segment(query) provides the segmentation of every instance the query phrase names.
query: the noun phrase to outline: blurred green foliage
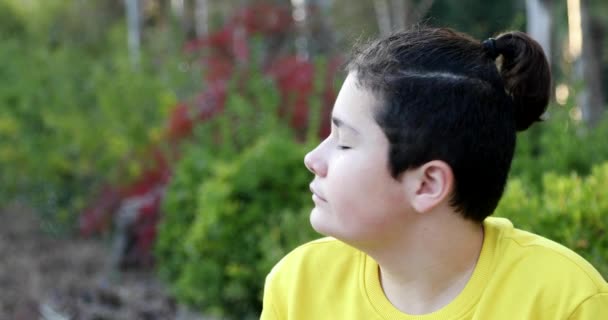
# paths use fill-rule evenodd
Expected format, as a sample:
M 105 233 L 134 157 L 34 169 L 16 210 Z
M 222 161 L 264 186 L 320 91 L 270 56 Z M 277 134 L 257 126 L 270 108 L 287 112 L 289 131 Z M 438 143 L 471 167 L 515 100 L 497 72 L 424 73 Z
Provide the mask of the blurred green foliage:
M 11 31 L 6 34 L 0 49 L 0 147 L 0 167 L 9 169 L 0 171 L 0 199 L 2 203 L 18 197 L 24 198 L 42 214 L 50 231 L 73 229 L 75 216 L 86 204 L 88 197 L 102 181 L 125 181 L 142 169 L 134 165 L 124 169 L 119 166 L 126 157 L 138 157 L 145 153 L 145 148 L 160 138 L 168 108 L 177 102 L 173 80 L 180 77 L 176 63 L 173 68 L 169 60 L 162 70 L 156 67 L 147 56 L 137 71 L 130 64 L 123 43 L 125 39 L 117 35 L 125 34 L 118 28 L 118 32 L 109 32 L 101 45 L 105 46 L 106 55 L 100 58 L 79 46 L 67 43 L 56 45 L 41 43 L 34 38 Z M 10 30 L 21 30 L 19 26 Z
M 34 1 L 10 0 L 0 0 L 0 32 L 7 32 L 14 36 L 25 36 L 30 40 L 42 45 L 46 45 L 54 47 L 67 45 L 76 46 L 92 55 L 105 55 L 108 51 L 106 37 L 109 29 L 121 22 L 123 7 L 121 1 L 74 1 L 56 0 Z M 19 22 L 18 28 L 10 27 L 15 21 Z
M 169 283 L 178 299 L 204 311 L 224 317 L 238 319 L 255 318 L 261 305 L 263 277 L 281 257 L 300 243 L 313 238 L 314 231 L 308 227 L 308 213 L 311 205 L 309 194 L 305 191 L 310 179 L 302 160 L 308 147 L 296 141 L 295 132 L 279 114 L 279 94 L 273 83 L 258 70 L 250 69 L 247 82 L 237 81 L 243 77 L 235 76 L 224 111 L 210 120 L 199 124 L 195 129 L 194 139 L 185 147 L 163 201 L 163 218 L 159 226 L 159 234 L 155 249 L 158 273 Z M 309 132 L 318 132 L 318 124 L 308 127 Z M 318 123 L 319 115 L 312 113 L 313 123 Z M 313 142 L 317 137 L 311 133 L 308 138 Z
M 433 5 L 428 15 L 430 18 L 429 23 L 433 25 L 450 27 L 460 31 L 465 32 L 479 39 L 485 39 L 508 29 L 514 29 L 525 30 L 525 5 L 523 1 L 494 1 L 490 6 L 489 3 L 472 0 L 462 0 L 460 1 L 434 1 Z
M 581 121 L 572 116 L 578 111 L 571 101 L 564 106 L 554 105 L 549 107 L 547 117 L 543 122 L 536 124 L 526 131 L 518 135 L 515 155 L 510 176 L 519 178 L 536 191 L 542 191 L 544 173 L 549 172 L 565 175 L 575 173 L 583 176 L 591 173 L 592 166 L 608 160 L 608 144 L 604 143 L 605 139 L 608 134 L 608 119 L 604 119 L 594 128 L 589 128 Z
M 577 109 L 570 100 L 565 106 L 555 105 L 549 108 L 547 119 L 518 136 L 516 152 L 512 167 L 509 183 L 495 215 L 505 216 L 511 219 L 517 227 L 537 233 L 565 245 L 579 253 L 594 265 L 608 279 L 608 205 L 606 194 L 608 186 L 608 145 L 604 142 L 608 134 L 608 119 L 604 118 L 595 128 L 587 128 L 576 116 Z
M 0 1 L 0 39 L 8 38 L 9 37 L 22 36 L 26 31 L 26 24 L 19 15 L 18 16 L 16 11 L 8 2 Z
M 287 139 L 272 135 L 263 138 L 233 161 L 216 165 L 213 175 L 201 185 L 198 191 L 197 214 L 184 244 L 187 250 L 188 259 L 177 282 L 177 293 L 180 298 L 219 315 L 236 319 L 255 318 L 261 306 L 263 279 L 273 265 L 284 255 L 299 244 L 312 238 L 313 233 L 308 226 L 308 210 L 302 210 L 310 206 L 310 195 L 305 191 L 310 179 L 302 164 L 305 148 Z
M 75 215 L 86 204 L 87 198 L 100 181 L 124 181 L 137 176 L 141 169 L 137 164 L 124 168 L 118 165 L 126 158 L 144 155 L 146 147 L 159 141 L 170 108 L 183 96 L 197 89 L 201 81 L 192 81 L 192 65 L 183 63 L 171 33 L 146 35 L 153 39 L 144 50 L 140 69 L 134 69 L 128 62 L 121 1 L 80 1 L 46 0 L 31 6 L 32 1 L 0 0 L 0 168 L 0 205 L 15 197 L 24 197 L 43 214 L 49 231 L 72 226 Z M 295 246 L 317 236 L 309 226 L 308 217 L 311 204 L 307 187 L 310 178 L 302 163 L 303 154 L 313 145 L 319 124 L 312 121 L 306 143 L 296 143 L 293 132 L 275 115 L 281 101 L 276 87 L 252 68 L 253 76 L 243 83 L 233 82 L 223 115 L 196 126 L 194 139 L 180 150 L 182 157 L 175 169 L 163 203 L 163 217 L 155 250 L 159 274 L 168 282 L 179 300 L 228 318 L 255 318 L 260 307 L 263 278 L 273 264 Z M 572 100 L 567 105 L 551 107 L 548 120 L 519 135 L 509 184 L 496 214 L 511 218 L 516 226 L 533 231 L 567 245 L 581 254 L 608 277 L 607 197 L 608 161 L 608 121 L 604 120 L 597 128 L 589 129 L 570 115 L 575 111 Z M 436 1 L 429 14 L 429 24 L 454 27 L 482 39 L 508 28 L 524 29 L 524 2 L 520 0 L 487 3 L 468 1 Z M 356 7 L 352 1 L 336 1 L 337 16 L 334 22 L 348 38 L 373 34 L 377 31 L 372 2 L 364 2 Z M 565 34 L 564 3 L 559 3 L 555 30 Z M 563 68 L 554 73 L 565 79 L 572 70 Z M 605 7 L 604 1 L 594 0 L 594 13 Z M 314 110 L 321 104 L 314 96 L 310 103 Z
M 581 255 L 597 268 L 604 277 L 608 279 L 608 199 L 605 194 L 608 189 L 608 162 L 593 166 L 590 174 L 586 176 L 581 176 L 575 173 L 567 175 L 561 175 L 551 172 L 542 174 L 542 191 L 536 190 L 519 178 L 513 178 L 510 182 L 497 210 L 495 215 L 507 217 L 514 223 L 516 227 L 542 235 L 572 249 Z

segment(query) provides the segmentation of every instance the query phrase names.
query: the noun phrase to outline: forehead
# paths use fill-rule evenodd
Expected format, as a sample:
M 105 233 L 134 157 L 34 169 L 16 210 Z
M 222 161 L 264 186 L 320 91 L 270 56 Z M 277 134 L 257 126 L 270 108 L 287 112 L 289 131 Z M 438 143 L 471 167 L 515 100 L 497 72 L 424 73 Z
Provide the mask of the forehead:
M 363 123 L 373 121 L 373 111 L 379 106 L 380 102 L 372 92 L 359 84 L 356 73 L 352 72 L 348 74 L 341 88 L 335 103 L 333 111 L 333 117 L 341 119 L 347 122 Z

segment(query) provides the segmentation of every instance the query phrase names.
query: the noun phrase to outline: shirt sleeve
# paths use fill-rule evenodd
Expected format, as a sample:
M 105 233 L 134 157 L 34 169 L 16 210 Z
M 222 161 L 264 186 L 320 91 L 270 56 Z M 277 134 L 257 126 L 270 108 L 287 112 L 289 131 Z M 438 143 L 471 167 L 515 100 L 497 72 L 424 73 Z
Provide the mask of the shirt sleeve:
M 265 300 L 263 305 L 263 309 L 260 318 L 260 320 L 279 320 L 279 319 L 278 315 L 277 315 L 273 305 L 272 302 L 268 302 Z
M 276 302 L 274 298 L 275 294 L 274 293 L 275 290 L 274 269 L 267 277 L 265 282 L 263 298 L 263 308 L 261 313 L 260 320 L 281 320 L 281 318 L 278 314 L 276 307 Z
M 603 293 L 599 293 L 592 296 L 587 299 L 580 304 L 573 313 L 568 319 L 571 320 L 589 320 L 604 319 L 608 319 L 608 291 Z

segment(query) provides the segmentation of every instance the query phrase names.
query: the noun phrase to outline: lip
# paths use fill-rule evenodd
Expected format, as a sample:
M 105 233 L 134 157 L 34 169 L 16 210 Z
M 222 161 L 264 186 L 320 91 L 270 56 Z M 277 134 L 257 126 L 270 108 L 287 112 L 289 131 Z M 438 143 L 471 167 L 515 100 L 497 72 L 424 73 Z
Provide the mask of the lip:
M 313 200 L 314 198 L 315 197 L 324 202 L 328 202 L 327 201 L 324 197 L 319 194 L 311 184 L 310 186 L 310 190 L 313 194 Z

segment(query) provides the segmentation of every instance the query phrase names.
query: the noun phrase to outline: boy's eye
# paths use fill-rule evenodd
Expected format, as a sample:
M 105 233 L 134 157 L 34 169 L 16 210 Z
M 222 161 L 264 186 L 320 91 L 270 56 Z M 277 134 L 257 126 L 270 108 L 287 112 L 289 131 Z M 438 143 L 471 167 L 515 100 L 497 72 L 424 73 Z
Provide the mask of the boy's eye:
M 346 150 L 351 149 L 351 147 L 342 145 L 338 145 L 338 147 L 337 145 L 338 149 L 342 150 Z

